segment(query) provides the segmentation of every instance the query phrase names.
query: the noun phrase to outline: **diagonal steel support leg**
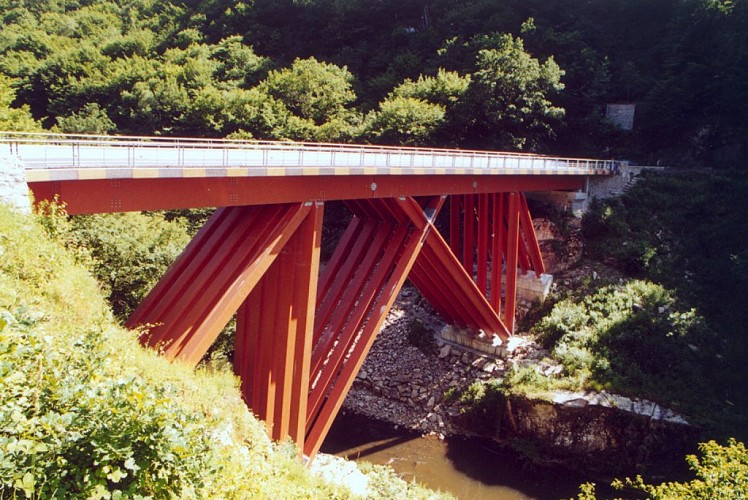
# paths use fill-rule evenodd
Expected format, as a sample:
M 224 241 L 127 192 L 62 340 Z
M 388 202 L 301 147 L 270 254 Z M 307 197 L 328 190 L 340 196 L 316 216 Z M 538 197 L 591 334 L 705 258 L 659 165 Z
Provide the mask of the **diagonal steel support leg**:
M 307 416 L 307 432 L 303 453 L 311 457 L 316 454 L 336 416 L 350 387 L 397 295 L 409 273 L 428 233 L 432 228 L 431 224 L 414 223 L 409 212 L 418 212 L 424 218 L 424 210 L 434 214 L 440 207 L 427 203 L 424 209 L 413 199 L 366 200 L 351 202 L 350 207 L 354 213 L 350 231 L 336 251 L 320 281 L 327 284 L 325 295 L 321 294 L 317 318 L 330 318 L 318 322 L 314 332 L 316 342 L 312 356 L 311 386 Z M 355 262 L 355 273 L 344 272 L 352 258 Z M 350 250 L 360 246 L 366 251 L 354 255 Z M 334 299 L 327 299 L 330 292 L 335 295 Z
M 410 277 L 412 281 L 426 298 L 443 317 L 462 326 L 467 326 L 476 331 L 482 329 L 489 333 L 496 333 L 503 339 L 508 338 L 509 332 L 488 301 L 436 228 L 422 214 L 420 218 L 415 210 L 411 215 L 419 219 L 417 223 L 431 226 L 422 251 L 416 261 Z
M 504 193 L 453 196 L 450 205 L 450 249 L 454 255 L 455 250 L 462 249 L 462 265 L 483 296 L 490 298 L 490 306 L 497 315 L 501 313 L 502 272 L 505 273 L 502 331 L 507 334 L 513 331 L 515 319 L 518 269 L 524 274 L 532 270 L 538 278 L 545 270 L 525 195 L 519 192 Z M 418 264 L 414 270 L 415 280 L 420 280 L 423 295 L 432 296 L 432 302 L 445 318 L 463 326 L 486 329 L 485 317 L 463 317 L 447 310 L 457 297 L 435 291 L 439 286 L 432 276 L 436 271 L 436 267 L 430 272 L 419 269 Z M 444 245 L 440 244 L 435 251 L 442 259 L 446 259 Z M 474 310 L 484 308 L 479 300 L 469 304 Z M 487 288 L 490 260 L 490 295 Z M 477 263 L 477 273 L 473 268 L 473 263 Z M 460 236 L 460 222 L 461 218 L 463 223 Z M 452 277 L 463 282 L 463 277 Z M 464 305 L 458 310 L 466 310 Z
M 315 304 L 317 291 L 322 215 L 322 204 L 317 204 L 309 213 L 237 313 L 237 327 L 234 362 L 235 371 L 242 381 L 242 391 L 246 402 L 258 416 L 266 422 L 269 435 L 277 441 L 290 436 L 301 450 L 304 444 Z
M 312 208 L 311 204 L 291 204 L 222 208 L 216 212 L 127 321 L 128 328 L 143 325 L 149 330 L 140 338 L 142 342 L 151 347 L 161 349 L 166 357 L 195 365 L 201 358 L 263 275 Z

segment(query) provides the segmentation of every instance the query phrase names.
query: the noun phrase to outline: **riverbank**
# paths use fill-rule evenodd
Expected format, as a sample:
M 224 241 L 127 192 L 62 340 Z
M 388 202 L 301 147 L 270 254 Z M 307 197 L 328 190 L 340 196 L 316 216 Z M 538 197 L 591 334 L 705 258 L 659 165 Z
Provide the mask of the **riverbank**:
M 343 405 L 345 410 L 388 422 L 406 429 L 443 438 L 447 436 L 468 433 L 455 422 L 460 413 L 459 396 L 475 381 L 499 377 L 512 365 L 540 361 L 548 354 L 528 337 L 518 336 L 508 347 L 505 359 L 492 360 L 479 353 L 456 348 L 436 339 L 419 341 L 419 348 L 412 341 L 413 329 L 422 330 L 417 335 L 433 335 L 446 327 L 416 289 L 407 285 L 401 292 L 370 351 Z
M 523 450 L 530 461 L 555 466 L 562 465 L 602 476 L 642 472 L 658 461 L 657 470 L 673 462 L 681 468 L 683 454 L 695 452 L 697 430 L 680 415 L 650 401 L 601 392 L 557 391 L 539 399 L 500 395 L 477 419 L 465 414 L 466 405 L 461 396 L 475 390 L 476 382 L 496 383 L 513 368 L 529 368 L 544 377 L 558 377 L 564 368 L 528 334 L 515 335 L 505 346 L 500 357 L 488 357 L 482 353 L 442 342 L 437 333 L 450 326 L 440 321 L 415 288 L 405 287 L 396 301 L 343 406 L 344 411 L 390 423 L 398 430 L 409 431 L 442 439 L 454 436 L 481 436 Z M 583 281 L 612 278 L 604 268 L 583 264 L 559 274 L 559 287 L 576 287 Z
M 386 421 L 402 428 L 441 438 L 448 436 L 469 434 L 469 431 L 459 425 L 460 407 L 459 396 L 475 381 L 501 377 L 510 367 L 537 364 L 548 370 L 557 369 L 546 360 L 549 354 L 528 336 L 517 335 L 507 345 L 503 359 L 492 359 L 479 352 L 450 345 L 435 337 L 445 326 L 417 290 L 411 286 L 405 286 L 396 300 L 343 405 L 343 409 L 378 420 Z M 414 346 L 413 333 L 415 328 L 419 337 Z M 430 340 L 423 340 L 423 336 L 431 336 Z

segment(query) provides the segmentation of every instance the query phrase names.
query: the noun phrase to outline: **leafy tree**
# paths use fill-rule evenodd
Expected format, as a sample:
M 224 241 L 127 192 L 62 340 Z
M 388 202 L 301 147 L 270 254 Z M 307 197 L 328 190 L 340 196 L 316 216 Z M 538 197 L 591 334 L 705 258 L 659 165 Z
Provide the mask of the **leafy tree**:
M 142 29 L 136 29 L 115 37 L 103 46 L 101 50 L 103 54 L 112 58 L 128 58 L 136 55 L 146 57 L 150 55 L 155 46 L 156 41 L 156 37 L 153 31 Z
M 256 54 L 251 46 L 244 45 L 240 36 L 235 35 L 223 39 L 213 47 L 211 58 L 220 62 L 214 73 L 218 85 L 226 81 L 239 82 L 242 87 L 257 83 L 261 75 L 266 72 L 269 64 L 269 59 Z
M 296 59 L 292 66 L 278 71 L 272 71 L 259 87 L 271 96 L 283 102 L 294 115 L 309 120 L 319 125 L 333 117 L 345 112 L 345 106 L 350 105 L 356 98 L 352 85 L 353 77 L 347 69 L 312 59 Z
M 409 97 L 424 100 L 432 103 L 441 105 L 447 108 L 456 105 L 463 97 L 466 93 L 470 85 L 471 80 L 471 76 L 462 76 L 458 73 L 440 68 L 435 76 L 428 76 L 420 75 L 416 81 L 408 79 L 394 89 L 392 94 L 397 97 Z
M 400 145 L 421 145 L 426 144 L 440 125 L 444 122 L 445 110 L 443 106 L 412 97 L 390 96 L 380 104 L 379 110 L 371 114 L 367 119 L 364 135 L 374 142 Z
M 352 88 L 353 76 L 345 67 L 341 68 L 332 64 L 318 61 L 314 58 L 296 59 L 290 68 L 272 71 L 268 75 L 259 85 L 259 90 L 281 103 L 290 115 L 285 128 L 274 131 L 274 135 L 299 140 L 313 140 L 317 139 L 332 140 L 343 140 L 353 132 L 353 128 L 358 117 L 349 107 L 356 99 L 356 95 Z
M 542 63 L 525 51 L 523 41 L 508 34 L 491 36 L 479 41 L 485 47 L 478 51 L 476 63 L 477 70 L 473 74 L 465 105 L 460 114 L 466 130 L 464 138 L 466 143 L 486 147 L 537 150 L 543 139 L 553 136 L 553 127 L 564 116 L 564 110 L 553 105 L 550 98 L 553 93 L 561 91 L 564 87 L 560 80 L 563 72 L 551 57 Z
M 235 138 L 246 138 L 248 133 L 251 137 L 267 139 L 278 138 L 283 138 L 282 134 L 290 117 L 290 113 L 283 103 L 255 87 L 248 90 L 236 89 L 228 93 L 226 97 L 226 134 L 235 134 L 241 131 L 241 137 L 234 135 Z
M 74 113 L 67 117 L 59 117 L 56 129 L 63 133 L 74 134 L 92 134 L 103 135 L 113 131 L 117 128 L 114 123 L 108 116 L 105 110 L 100 107 L 98 103 L 87 103 L 79 112 Z
M 15 91 L 12 85 L 13 81 L 9 78 L 0 74 L 0 130 L 11 131 L 37 131 L 41 129 L 40 125 L 35 121 L 31 115 L 28 105 L 24 105 L 19 108 L 12 107 L 15 97 Z
M 632 487 L 643 492 L 654 500 L 679 498 L 693 500 L 703 499 L 708 500 L 719 498 L 744 499 L 748 496 L 748 451 L 743 443 L 731 438 L 725 447 L 713 441 L 698 444 L 702 457 L 691 455 L 685 457 L 689 467 L 696 477 L 688 482 L 669 482 L 658 485 L 648 485 L 639 475 L 633 480 L 628 478 L 624 481 L 614 481 L 613 486 L 619 488 Z

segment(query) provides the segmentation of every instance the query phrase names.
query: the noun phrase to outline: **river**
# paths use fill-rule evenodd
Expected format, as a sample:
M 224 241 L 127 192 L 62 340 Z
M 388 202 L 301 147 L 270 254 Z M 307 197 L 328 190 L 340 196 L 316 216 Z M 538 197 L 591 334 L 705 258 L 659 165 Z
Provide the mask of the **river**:
M 335 421 L 321 451 L 351 459 L 389 465 L 406 480 L 413 480 L 432 489 L 448 492 L 460 499 L 486 499 L 505 500 L 570 498 L 577 495 L 579 484 L 587 481 L 582 477 L 565 469 L 530 466 L 514 452 L 501 448 L 491 440 L 478 438 L 452 437 L 443 440 L 397 429 L 391 424 L 376 421 L 350 413 L 341 412 Z

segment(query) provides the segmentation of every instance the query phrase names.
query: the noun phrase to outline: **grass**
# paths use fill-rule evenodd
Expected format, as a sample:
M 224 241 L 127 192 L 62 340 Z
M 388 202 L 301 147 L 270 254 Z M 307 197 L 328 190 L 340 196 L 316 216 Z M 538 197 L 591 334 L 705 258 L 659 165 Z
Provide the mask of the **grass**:
M 263 424 L 255 419 L 242 402 L 234 376 L 190 370 L 176 363 L 171 364 L 137 344 L 136 334 L 118 326 L 97 282 L 81 264 L 82 254 L 71 253 L 61 242 L 53 240 L 35 218 L 17 214 L 0 205 L 0 451 L 0 497 L 57 498 L 79 497 L 98 498 L 144 497 L 217 498 L 349 498 L 351 492 L 310 475 L 297 458 L 293 445 L 272 443 L 265 434 Z M 410 497 L 425 498 L 434 494 L 393 476 L 379 482 Z

